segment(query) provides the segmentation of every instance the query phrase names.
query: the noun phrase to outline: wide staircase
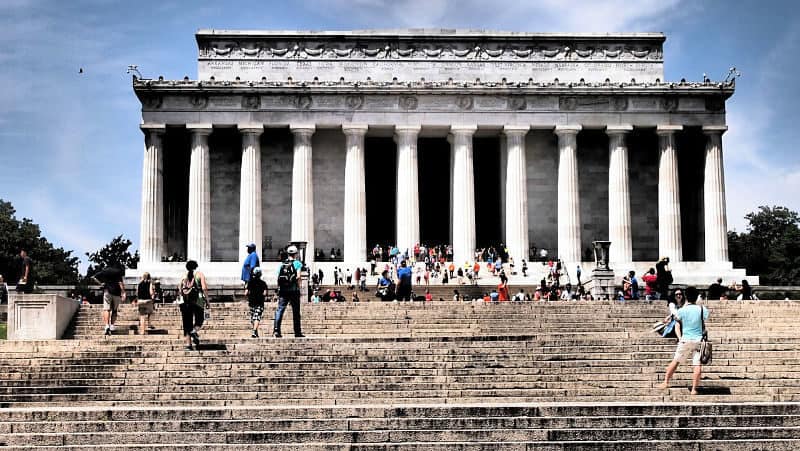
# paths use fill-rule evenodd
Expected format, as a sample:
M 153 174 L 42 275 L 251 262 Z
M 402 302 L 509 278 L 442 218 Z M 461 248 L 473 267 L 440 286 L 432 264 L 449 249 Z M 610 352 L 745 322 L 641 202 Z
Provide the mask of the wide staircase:
M 649 331 L 653 323 L 666 315 L 664 303 L 632 302 L 443 303 L 327 303 L 302 305 L 304 338 L 292 338 L 290 310 L 284 320 L 284 339 L 271 338 L 269 319 L 276 304 L 267 304 L 261 338 L 251 339 L 245 303 L 216 304 L 202 330 L 200 350 L 184 351 L 177 306 L 161 305 L 152 319 L 156 329 L 146 336 L 137 335 L 136 307 L 123 305 L 115 334 L 103 337 L 100 306 L 82 307 L 65 341 L 5 342 L 0 345 L 0 449 L 334 449 L 385 450 L 492 449 L 503 450 L 610 449 L 749 450 L 796 449 L 800 443 L 800 338 L 796 331 L 800 302 L 710 302 L 712 315 L 707 324 L 715 346 L 713 363 L 705 368 L 700 395 L 689 394 L 691 368 L 682 364 L 669 390 L 657 389 L 675 346 L 673 340 L 661 339 Z

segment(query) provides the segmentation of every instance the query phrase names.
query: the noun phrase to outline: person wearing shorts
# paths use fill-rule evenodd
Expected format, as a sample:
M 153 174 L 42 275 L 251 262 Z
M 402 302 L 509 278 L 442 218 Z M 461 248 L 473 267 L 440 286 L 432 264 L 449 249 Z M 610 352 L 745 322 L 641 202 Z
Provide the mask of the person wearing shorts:
M 125 301 L 126 295 L 125 289 L 121 276 L 106 281 L 103 285 L 103 322 L 105 326 L 105 335 L 110 335 L 115 329 L 115 324 L 117 317 L 118 309 L 120 304 Z
M 152 282 L 150 274 L 147 272 L 143 272 L 141 280 L 137 287 L 137 300 L 136 300 L 139 316 L 139 335 L 145 335 L 148 329 L 153 329 L 153 327 L 150 323 L 150 318 L 154 311 L 154 286 Z
M 679 334 L 679 342 L 672 361 L 667 367 L 664 382 L 657 387 L 661 389 L 668 389 L 670 381 L 679 364 L 691 358 L 693 368 L 693 376 L 691 394 L 696 395 L 702 372 L 702 366 L 700 360 L 700 346 L 703 333 L 703 326 L 709 315 L 708 308 L 697 306 L 698 292 L 695 287 L 688 287 L 685 291 L 687 304 L 677 311 L 676 319 L 682 327 L 675 329 Z
M 261 321 L 264 309 L 264 304 L 267 294 L 267 284 L 261 279 L 262 273 L 261 268 L 257 267 L 253 269 L 251 279 L 247 282 L 246 293 L 248 299 L 250 322 L 252 326 L 252 331 L 251 338 L 258 338 L 258 328 Z

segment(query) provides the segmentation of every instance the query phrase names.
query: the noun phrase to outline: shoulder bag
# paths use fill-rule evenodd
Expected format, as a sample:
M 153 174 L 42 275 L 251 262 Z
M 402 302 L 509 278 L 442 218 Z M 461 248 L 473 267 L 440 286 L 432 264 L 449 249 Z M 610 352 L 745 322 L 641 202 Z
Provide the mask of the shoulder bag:
M 704 307 L 701 306 L 700 317 L 701 315 L 702 332 L 702 336 L 700 346 L 700 363 L 705 365 L 706 364 L 710 364 L 712 361 L 712 343 L 709 341 L 707 331 L 705 327 L 704 320 Z

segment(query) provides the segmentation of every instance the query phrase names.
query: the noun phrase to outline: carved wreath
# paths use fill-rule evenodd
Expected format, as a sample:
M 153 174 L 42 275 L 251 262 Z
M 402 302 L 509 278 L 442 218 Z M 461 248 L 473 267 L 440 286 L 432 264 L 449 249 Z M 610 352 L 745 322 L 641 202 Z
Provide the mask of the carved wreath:
M 418 100 L 416 96 L 401 96 L 399 99 L 399 104 L 400 108 L 408 110 L 413 110 L 417 108 L 418 104 Z
M 345 102 L 346 106 L 350 109 L 356 110 L 361 109 L 364 103 L 364 95 L 350 95 L 346 97 Z
M 261 100 L 259 95 L 245 95 L 242 99 L 242 104 L 243 108 L 248 109 L 256 109 L 260 108 L 260 104 Z
M 526 101 L 525 97 L 521 96 L 512 96 L 508 98 L 508 108 L 512 110 L 524 110 L 526 107 Z
M 309 95 L 299 95 L 297 98 L 297 102 L 296 104 L 298 109 L 309 110 L 313 102 L 311 96 Z
M 460 109 L 465 110 L 471 110 L 474 105 L 473 97 L 468 95 L 459 95 L 456 100 L 456 104 Z
M 190 102 L 193 107 L 197 109 L 204 109 L 207 107 L 209 100 L 206 95 L 195 95 L 190 98 Z

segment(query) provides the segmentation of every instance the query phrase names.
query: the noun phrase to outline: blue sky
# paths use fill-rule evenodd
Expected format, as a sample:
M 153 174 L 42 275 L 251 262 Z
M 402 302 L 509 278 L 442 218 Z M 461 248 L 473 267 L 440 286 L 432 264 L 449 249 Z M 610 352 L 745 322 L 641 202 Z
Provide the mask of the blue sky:
M 195 31 L 200 28 L 235 29 L 340 29 L 443 27 L 519 31 L 607 32 L 622 31 L 665 31 L 666 80 L 702 80 L 703 72 L 720 81 L 732 65 L 741 72 L 735 96 L 728 102 L 729 131 L 724 138 L 729 227 L 744 231 L 744 215 L 760 205 L 784 205 L 800 211 L 800 154 L 796 150 L 800 112 L 800 7 L 791 1 L 571 0 L 516 1 L 492 0 L 345 0 L 273 2 L 263 1 L 214 1 L 0 0 L 0 198 L 13 202 L 20 216 L 33 218 L 50 240 L 82 256 L 121 233 L 138 243 L 143 136 L 139 130 L 139 106 L 125 71 L 127 64 L 137 64 L 145 76 L 173 79 L 197 77 Z

